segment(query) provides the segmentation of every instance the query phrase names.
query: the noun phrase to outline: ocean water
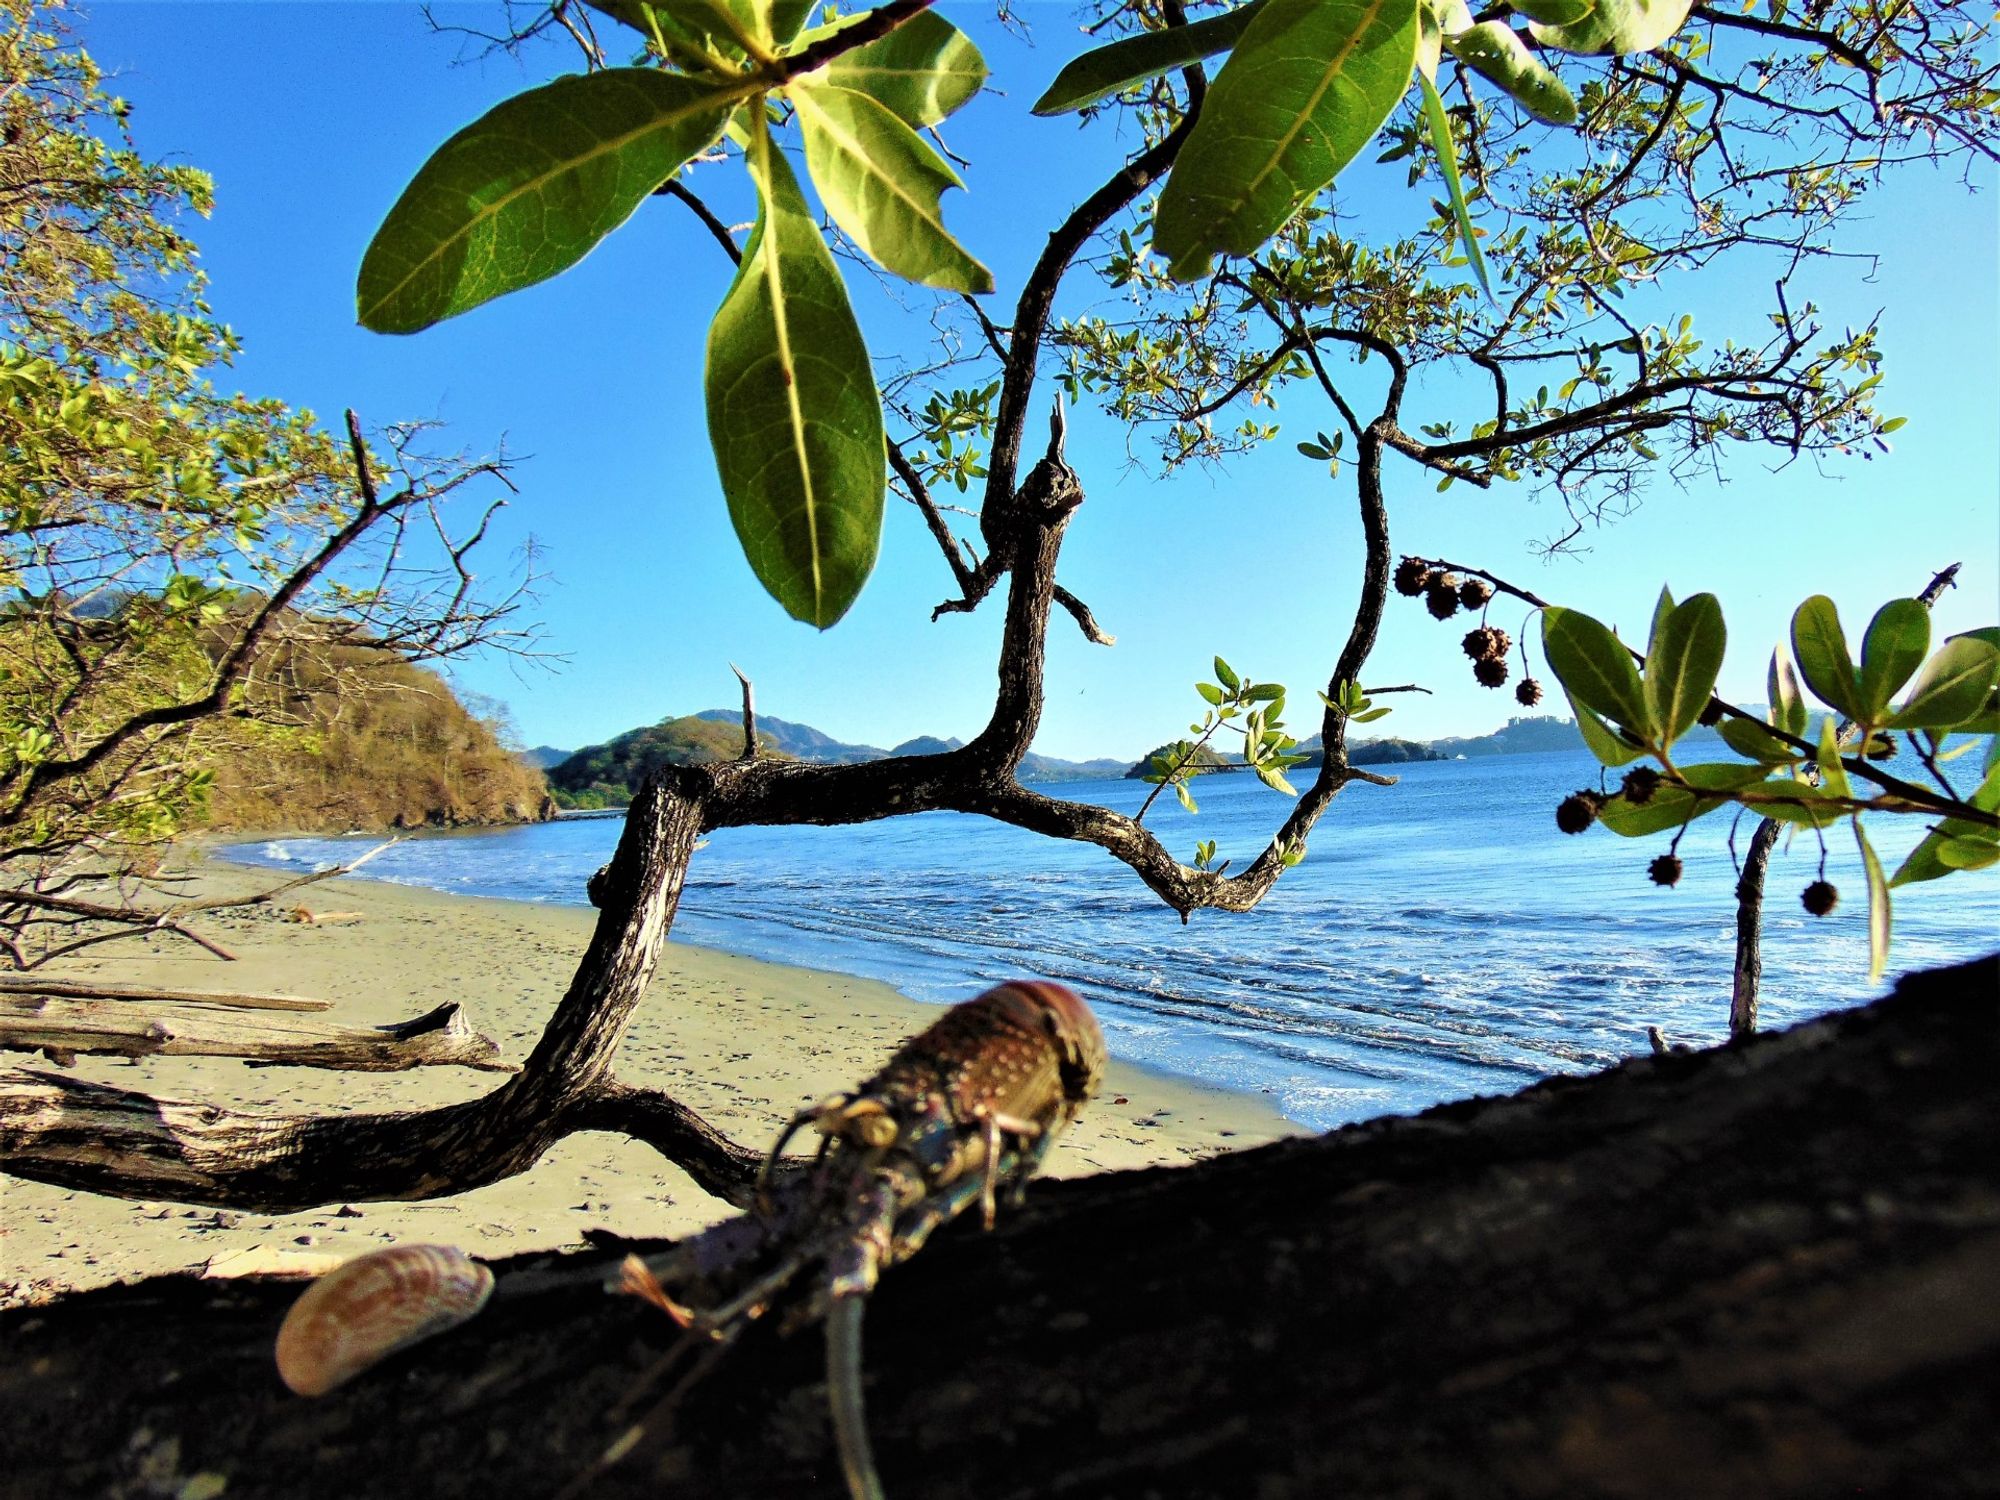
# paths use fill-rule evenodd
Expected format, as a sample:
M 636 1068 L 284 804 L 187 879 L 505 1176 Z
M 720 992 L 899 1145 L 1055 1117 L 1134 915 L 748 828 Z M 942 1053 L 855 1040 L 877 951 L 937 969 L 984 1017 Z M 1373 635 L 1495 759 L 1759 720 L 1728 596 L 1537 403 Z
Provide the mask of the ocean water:
M 695 857 L 673 938 L 756 957 L 882 979 L 920 1000 L 955 1003 L 1008 976 L 1039 975 L 1072 984 L 1097 1008 L 1116 1055 L 1215 1084 L 1269 1095 L 1288 1117 L 1315 1129 L 1473 1095 L 1510 1092 L 1547 1075 L 1590 1071 L 1647 1048 L 1646 1025 L 1699 1045 L 1725 1037 L 1733 955 L 1734 883 L 1727 811 L 1697 823 L 1680 846 L 1688 872 L 1675 890 L 1652 887 L 1644 869 L 1667 839 L 1560 834 L 1552 808 L 1570 790 L 1599 783 L 1596 762 L 1580 751 L 1408 765 L 1392 789 L 1352 784 L 1322 818 L 1306 859 L 1250 914 L 1197 913 L 1186 926 L 1124 867 L 1093 846 L 1058 843 L 965 814 L 932 813 L 843 828 L 723 829 Z M 1865 889 L 1851 832 L 1826 831 L 1826 873 L 1842 890 L 1839 911 L 1822 920 L 1804 913 L 1797 895 L 1819 872 L 1822 846 L 1807 829 L 1778 845 L 1766 895 L 1763 1022 L 1779 1026 L 1868 998 Z M 583 905 L 586 878 L 608 859 L 622 824 L 607 818 L 410 839 L 370 862 L 366 876 L 458 893 Z M 2000 946 L 2000 878 L 1976 873 L 1898 891 L 1891 973 L 1968 958 Z M 1181 858 L 1208 837 L 1241 869 L 1287 813 L 1286 800 L 1243 775 L 1197 781 L 1198 816 L 1162 796 L 1146 821 Z M 282 839 L 224 851 L 240 861 L 294 871 L 344 861 L 377 841 L 361 837 Z M 1137 782 L 1103 780 L 1047 788 L 1052 794 L 1134 812 L 1148 788 Z M 1923 833 L 1915 820 L 1875 819 L 1870 831 L 1890 872 Z

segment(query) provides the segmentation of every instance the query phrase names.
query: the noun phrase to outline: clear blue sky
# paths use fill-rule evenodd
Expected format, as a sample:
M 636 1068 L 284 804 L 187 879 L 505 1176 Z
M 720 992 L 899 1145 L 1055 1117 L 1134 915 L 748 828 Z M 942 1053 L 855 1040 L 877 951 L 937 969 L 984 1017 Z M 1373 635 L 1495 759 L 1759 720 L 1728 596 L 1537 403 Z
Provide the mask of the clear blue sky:
M 680 206 L 655 200 L 573 272 L 410 339 L 373 336 L 354 325 L 352 277 L 370 235 L 408 177 L 439 142 L 497 101 L 572 65 L 562 52 L 454 66 L 461 45 L 429 31 L 416 5 L 96 0 L 79 32 L 133 106 L 140 148 L 204 167 L 218 182 L 214 219 L 197 227 L 217 312 L 244 336 L 239 384 L 333 416 L 351 404 L 369 421 L 440 419 L 452 444 L 485 451 L 505 437 L 523 493 L 495 531 L 494 561 L 534 534 L 552 578 L 541 605 L 553 670 L 488 659 L 458 666 L 456 680 L 511 704 L 524 741 L 572 748 L 661 717 L 734 702 L 733 659 L 755 678 L 764 711 L 882 746 L 922 733 L 970 736 L 989 708 L 999 610 L 927 620 L 951 581 L 916 513 L 893 500 L 878 573 L 850 616 L 826 634 L 788 620 L 752 579 L 730 532 L 706 443 L 699 379 L 702 339 L 730 267 Z M 1952 175 L 1916 172 L 1864 203 L 1847 243 L 1883 255 L 1878 275 L 1830 267 L 1812 290 L 1835 324 L 1884 312 L 1885 410 L 1909 415 L 1893 456 L 1822 475 L 1739 451 L 1723 485 L 1656 489 L 1638 514 L 1594 535 L 1584 560 L 1540 564 L 1528 544 L 1562 529 L 1552 508 L 1503 491 L 1446 493 L 1409 465 L 1390 473 L 1396 548 L 1487 565 L 1540 592 L 1641 632 L 1658 586 L 1720 594 L 1732 631 L 1724 692 L 1761 700 L 1764 662 L 1800 597 L 1830 592 L 1857 636 L 1874 606 L 1962 559 L 1965 584 L 1939 607 L 1940 634 L 2000 616 L 2000 328 L 1992 174 L 1975 196 Z M 1070 455 L 1089 493 L 1065 548 L 1063 577 L 1120 639 L 1113 650 L 1087 646 L 1065 619 L 1052 629 L 1049 704 L 1038 748 L 1055 756 L 1136 755 L 1181 729 L 1198 706 L 1190 685 L 1219 650 L 1240 670 L 1305 689 L 1323 682 L 1351 613 L 1360 544 L 1348 497 L 1291 447 L 1329 417 L 1300 398 L 1279 445 L 1226 471 L 1158 480 L 1130 464 L 1125 430 L 1088 409 L 1073 419 Z M 947 196 L 948 222 L 997 275 L 1003 312 L 1047 230 L 1103 177 L 1114 143 L 1104 131 L 1030 118 L 1025 107 L 1077 44 L 1067 6 L 1030 2 L 1031 47 L 993 26 L 990 5 L 946 5 L 986 50 L 996 85 L 949 126 L 971 190 Z M 1453 629 L 1396 600 L 1368 679 L 1432 685 L 1434 698 L 1404 697 L 1380 729 L 1420 737 L 1489 731 L 1517 711 L 1510 695 L 1473 686 Z M 860 275 L 850 279 L 873 348 L 918 349 L 925 321 Z M 1769 276 L 1697 289 L 1719 309 L 1759 307 Z M 445 19 L 493 28 L 498 3 L 436 6 Z M 1079 273 L 1064 306 L 1080 312 L 1102 294 Z

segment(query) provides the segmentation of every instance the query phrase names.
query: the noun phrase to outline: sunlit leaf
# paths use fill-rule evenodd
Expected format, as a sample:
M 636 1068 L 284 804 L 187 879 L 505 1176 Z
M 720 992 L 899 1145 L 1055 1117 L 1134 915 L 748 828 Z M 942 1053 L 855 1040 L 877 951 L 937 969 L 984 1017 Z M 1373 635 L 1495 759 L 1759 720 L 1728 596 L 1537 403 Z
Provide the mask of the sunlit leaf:
M 1416 76 L 1425 106 L 1426 122 L 1445 182 L 1458 238 L 1479 286 L 1490 302 L 1493 298 L 1489 275 L 1478 242 L 1457 162 L 1455 144 L 1445 107 L 1430 78 L 1420 71 Z
M 714 85 L 649 69 L 622 68 L 565 78 L 513 97 L 453 136 L 426 162 L 390 211 L 364 255 L 356 289 L 360 323 L 376 332 L 413 333 L 494 298 L 546 279 L 576 263 L 689 158 L 714 141 L 740 95 Z
M 1837 727 L 1830 715 L 1822 718 L 1816 761 L 1823 786 L 1830 795 L 1842 798 L 1851 798 L 1853 794 L 1846 770 L 1841 758 Z
M 1692 728 L 1710 699 L 1725 653 L 1726 631 L 1719 603 L 1713 594 L 1701 593 L 1667 609 L 1663 620 L 1658 618 L 1648 650 L 1644 688 L 1651 721 L 1664 742 L 1670 743 Z
M 837 56 L 821 70 L 804 76 L 869 95 L 913 127 L 933 126 L 952 114 L 980 90 L 988 74 L 981 52 L 964 33 L 933 10 L 920 11 L 877 40 Z M 869 13 L 864 10 L 799 35 L 796 51 L 835 33 Z
M 1952 870 L 1977 870 L 2000 862 L 2000 844 L 1974 837 L 1958 837 L 1941 841 L 1936 852 L 1940 863 Z
M 1535 117 L 1556 125 L 1574 124 L 1578 114 L 1575 100 L 1560 79 L 1529 50 L 1513 29 L 1501 21 L 1488 21 L 1443 38 L 1443 48 L 1500 88 Z
M 1808 714 L 1793 665 L 1781 646 L 1774 651 L 1767 677 L 1767 693 L 1771 722 L 1775 728 L 1796 736 L 1802 736 L 1808 721 Z
M 1721 800 L 1696 795 L 1678 787 L 1660 786 L 1644 804 L 1633 805 L 1622 794 L 1608 799 L 1599 809 L 1599 820 L 1608 830 L 1622 837 L 1636 838 L 1680 827 L 1725 805 Z
M 1574 610 L 1552 607 L 1542 611 L 1544 656 L 1574 701 L 1643 737 L 1650 737 L 1654 731 L 1639 675 L 1626 648 L 1610 630 L 1591 617 Z
M 1223 695 L 1220 689 L 1213 684 L 1205 682 L 1197 682 L 1195 686 L 1198 693 L 1206 701 L 1212 705 L 1219 705 L 1223 699 Z
M 943 226 L 940 199 L 946 188 L 964 186 L 954 171 L 910 126 L 873 98 L 844 88 L 817 83 L 790 91 L 801 124 L 809 173 L 831 217 L 865 252 L 890 271 L 920 284 L 971 293 L 985 293 L 994 288 L 991 273 L 965 251 Z
M 1729 746 L 1740 754 L 1766 764 L 1776 764 L 1798 759 L 1800 752 L 1785 742 L 1778 739 L 1762 726 L 1744 719 L 1726 717 L 1716 726 L 1719 734 Z
M 1568 24 L 1531 24 L 1531 32 L 1537 43 L 1580 54 L 1626 55 L 1650 51 L 1667 43 L 1685 25 L 1692 0 L 1597 0 L 1588 16 Z
M 1790 778 L 1774 778 L 1740 789 L 1741 800 L 1759 814 L 1779 821 L 1821 828 L 1830 826 L 1847 814 L 1844 807 L 1829 804 L 1827 792 L 1806 782 Z
M 880 404 L 869 356 L 835 265 L 794 177 L 759 115 L 751 132 L 748 162 L 760 190 L 761 212 L 738 272 L 710 329 L 705 379 L 710 433 L 732 521 L 754 573 L 790 614 L 824 628 L 840 618 L 857 596 L 875 562 L 884 504 L 885 454 Z
M 1039 116 L 1052 116 L 1083 108 L 1142 81 L 1188 65 L 1234 46 L 1266 0 L 1252 0 L 1232 10 L 1187 25 L 1133 35 L 1081 54 L 1064 66 L 1031 111 Z
M 1885 721 L 1890 727 L 1939 729 L 1955 727 L 1976 715 L 1986 704 L 2000 673 L 2000 652 L 1982 640 L 1969 635 L 1951 638 L 1923 664 L 1906 702 Z
M 1891 600 L 1876 613 L 1864 636 L 1859 676 L 1859 689 L 1862 706 L 1870 723 L 1881 723 L 1893 695 L 1903 687 L 1922 663 L 1930 647 L 1930 610 L 1916 599 Z
M 1794 657 L 1807 685 L 1823 701 L 1850 719 L 1862 719 L 1857 676 L 1835 605 L 1827 596 L 1816 595 L 1803 602 L 1794 613 L 1791 632 Z
M 1867 836 L 1860 817 L 1853 818 L 1854 831 L 1862 859 L 1869 896 L 1868 926 L 1870 943 L 1870 962 L 1869 977 L 1871 981 L 1879 979 L 1884 969 L 1891 939 L 1892 918 L 1890 892 L 1879 860 Z
M 1413 70 L 1418 34 L 1416 0 L 1266 0 L 1209 90 L 1197 123 L 1176 161 L 1157 213 L 1154 244 L 1179 280 L 1203 275 L 1215 254 L 1251 254 L 1304 202 L 1328 184 L 1368 143 L 1405 93 Z
M 1733 762 L 1706 762 L 1677 767 L 1677 774 L 1691 786 L 1701 791 L 1731 791 L 1759 783 L 1767 775 L 1763 766 Z
M 1240 678 L 1223 658 L 1218 655 L 1214 658 L 1213 665 L 1217 680 L 1229 693 L 1234 694 L 1240 686 Z
M 1630 763 L 1645 753 L 1641 748 L 1629 745 L 1592 713 L 1579 705 L 1574 695 L 1566 691 L 1579 731 L 1587 746 L 1603 765 L 1614 768 Z

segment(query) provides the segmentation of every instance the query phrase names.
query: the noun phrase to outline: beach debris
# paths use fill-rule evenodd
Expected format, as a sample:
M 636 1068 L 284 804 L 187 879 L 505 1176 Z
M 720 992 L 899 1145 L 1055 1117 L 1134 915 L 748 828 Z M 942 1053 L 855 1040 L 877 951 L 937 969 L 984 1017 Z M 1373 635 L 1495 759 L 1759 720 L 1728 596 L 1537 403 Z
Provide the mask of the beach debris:
M 731 1342 L 749 1322 L 767 1312 L 809 1267 L 818 1272 L 813 1286 L 788 1307 L 786 1331 L 823 1317 L 827 1325 L 829 1398 L 844 1475 L 855 1500 L 881 1496 L 861 1410 L 861 1304 L 883 1269 L 914 1256 L 934 1231 L 976 1204 L 991 1229 L 1003 1186 L 1012 1202 L 1098 1088 L 1107 1056 L 1103 1034 L 1091 1011 L 1074 991 L 1050 982 L 1016 980 L 954 1007 L 898 1049 L 884 1068 L 853 1093 L 835 1096 L 795 1115 L 773 1145 L 760 1178 L 758 1207 L 654 1258 L 627 1257 L 615 1287 L 659 1307 L 681 1327 L 719 1343 Z M 779 1177 L 778 1156 L 792 1136 L 808 1127 L 822 1138 L 811 1168 Z M 639 1440 L 628 1430 L 599 1463 L 606 1468 Z
M 490 1270 L 458 1249 L 440 1244 L 397 1245 L 354 1258 L 316 1280 L 291 1307 L 278 1334 L 275 1351 L 279 1374 L 289 1388 L 303 1397 L 326 1394 L 399 1350 L 466 1322 L 486 1304 L 495 1283 Z
M 227 1252 L 209 1258 L 198 1273 L 204 1279 L 230 1279 L 246 1277 L 294 1278 L 301 1279 L 321 1276 L 339 1267 L 347 1257 L 335 1252 L 310 1252 L 260 1243 L 245 1248 Z

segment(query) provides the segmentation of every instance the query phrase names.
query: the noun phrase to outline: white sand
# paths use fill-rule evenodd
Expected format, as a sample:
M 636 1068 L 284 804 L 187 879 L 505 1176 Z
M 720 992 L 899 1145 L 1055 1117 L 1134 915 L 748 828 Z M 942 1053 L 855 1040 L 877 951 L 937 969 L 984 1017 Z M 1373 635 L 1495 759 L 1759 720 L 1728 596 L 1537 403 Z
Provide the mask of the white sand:
M 0 1305 L 221 1261 L 344 1256 L 407 1239 L 454 1243 L 485 1257 L 577 1244 L 590 1227 L 633 1236 L 679 1236 L 729 1213 L 650 1148 L 611 1134 L 571 1135 L 524 1175 L 450 1199 L 420 1203 L 359 1203 L 279 1216 L 110 1199 L 0 1175 Z M 355 1027 L 408 1019 L 454 998 L 510 1062 L 524 1059 L 568 981 L 596 917 L 587 909 L 458 897 L 351 878 L 303 888 L 281 904 L 360 914 L 359 921 L 308 927 L 265 907 L 201 918 L 196 925 L 240 956 L 226 963 L 183 941 L 150 940 L 105 945 L 51 972 L 125 983 L 310 996 L 336 1002 L 325 1019 Z M 877 982 L 758 961 L 672 943 L 617 1059 L 619 1078 L 668 1090 L 743 1144 L 764 1144 L 797 1105 L 855 1085 L 937 1012 Z M 1298 1132 L 1259 1097 L 1218 1091 L 1114 1061 L 1103 1093 L 1055 1153 L 1049 1170 L 1060 1176 L 1193 1160 Z M 498 1074 L 432 1066 L 393 1075 L 250 1066 L 227 1058 L 84 1059 L 74 1076 L 239 1110 L 302 1113 L 409 1108 L 475 1097 L 501 1082 Z M 249 891 L 276 883 L 271 874 L 212 863 L 199 866 L 202 891 Z M 25 1054 L 0 1054 L 0 1066 L 49 1066 Z

